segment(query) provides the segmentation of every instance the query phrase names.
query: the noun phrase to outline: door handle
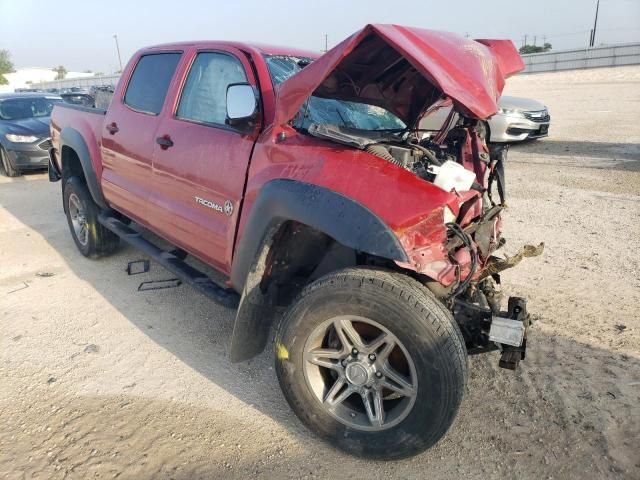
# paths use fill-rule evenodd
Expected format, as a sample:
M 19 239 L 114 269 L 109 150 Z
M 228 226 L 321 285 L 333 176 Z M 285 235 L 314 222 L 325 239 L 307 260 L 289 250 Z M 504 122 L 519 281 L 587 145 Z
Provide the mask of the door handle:
M 162 150 L 165 150 L 174 145 L 174 144 L 169 135 L 165 133 L 165 135 L 156 138 L 156 143 L 160 146 Z
M 107 125 L 106 128 L 108 132 L 112 135 L 113 135 L 119 131 L 119 129 L 116 123 L 115 122 L 111 122 L 113 123 Z

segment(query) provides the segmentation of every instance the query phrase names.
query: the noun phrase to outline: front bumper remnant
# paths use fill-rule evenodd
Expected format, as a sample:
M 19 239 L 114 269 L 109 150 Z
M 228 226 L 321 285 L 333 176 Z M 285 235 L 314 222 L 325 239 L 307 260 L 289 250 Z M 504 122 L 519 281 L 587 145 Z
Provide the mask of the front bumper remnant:
M 465 339 L 468 354 L 476 354 L 498 350 L 501 350 L 500 367 L 515 370 L 521 360 L 525 359 L 527 332 L 531 322 L 526 305 L 526 299 L 519 297 L 509 297 L 507 312 L 492 310 L 488 305 L 482 306 L 458 298 L 454 300 L 454 315 Z
M 520 297 L 509 297 L 508 312 L 507 318 L 517 323 L 521 323 L 523 332 L 521 344 L 517 346 L 504 343 L 499 344 L 502 352 L 499 364 L 500 367 L 512 370 L 516 369 L 520 361 L 524 360 L 526 351 L 526 334 L 531 322 L 530 317 L 527 312 L 525 299 Z

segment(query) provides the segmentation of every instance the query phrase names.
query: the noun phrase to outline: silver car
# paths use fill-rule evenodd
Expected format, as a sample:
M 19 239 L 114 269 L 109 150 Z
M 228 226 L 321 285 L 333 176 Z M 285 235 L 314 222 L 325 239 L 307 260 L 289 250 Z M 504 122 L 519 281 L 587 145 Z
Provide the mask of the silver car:
M 502 96 L 498 103 L 499 111 L 485 122 L 483 122 L 483 126 L 488 129 L 488 139 L 492 142 L 515 142 L 548 136 L 550 117 L 547 107 L 535 100 L 521 97 Z M 434 112 L 421 120 L 419 128 L 437 130 L 442 126 L 450 111 L 451 107 L 445 107 Z
M 550 116 L 547 107 L 536 100 L 518 97 L 502 96 L 498 103 L 500 111 L 488 120 L 489 138 L 490 142 L 514 142 L 543 137 L 547 137 L 550 123 Z

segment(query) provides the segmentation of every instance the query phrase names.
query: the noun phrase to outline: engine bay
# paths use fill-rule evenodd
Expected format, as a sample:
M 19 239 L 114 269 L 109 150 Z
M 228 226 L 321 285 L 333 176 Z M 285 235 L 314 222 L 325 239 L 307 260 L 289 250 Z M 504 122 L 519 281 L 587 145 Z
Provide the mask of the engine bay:
M 449 160 L 459 164 L 460 152 L 459 140 L 463 129 L 454 128 L 448 132 L 446 145 L 436 144 L 428 138 L 418 140 L 415 135 L 410 135 L 406 130 L 401 132 L 379 131 L 367 131 L 365 135 L 362 130 L 328 124 L 322 124 L 312 123 L 308 129 L 308 133 L 313 136 L 333 141 L 363 150 L 411 172 L 423 179 L 432 182 L 436 175 L 435 170 Z

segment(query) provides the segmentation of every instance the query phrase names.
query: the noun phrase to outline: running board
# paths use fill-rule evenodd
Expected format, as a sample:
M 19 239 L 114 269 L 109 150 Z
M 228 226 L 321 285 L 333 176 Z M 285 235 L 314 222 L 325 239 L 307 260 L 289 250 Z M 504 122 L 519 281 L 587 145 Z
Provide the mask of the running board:
M 145 253 L 165 268 L 174 274 L 183 281 L 191 285 L 198 291 L 217 303 L 229 308 L 237 308 L 239 301 L 239 296 L 235 290 L 221 287 L 202 272 L 189 265 L 177 256 L 160 248 L 142 237 L 142 235 L 122 222 L 117 218 L 103 212 L 98 215 L 98 222 L 126 242 Z

